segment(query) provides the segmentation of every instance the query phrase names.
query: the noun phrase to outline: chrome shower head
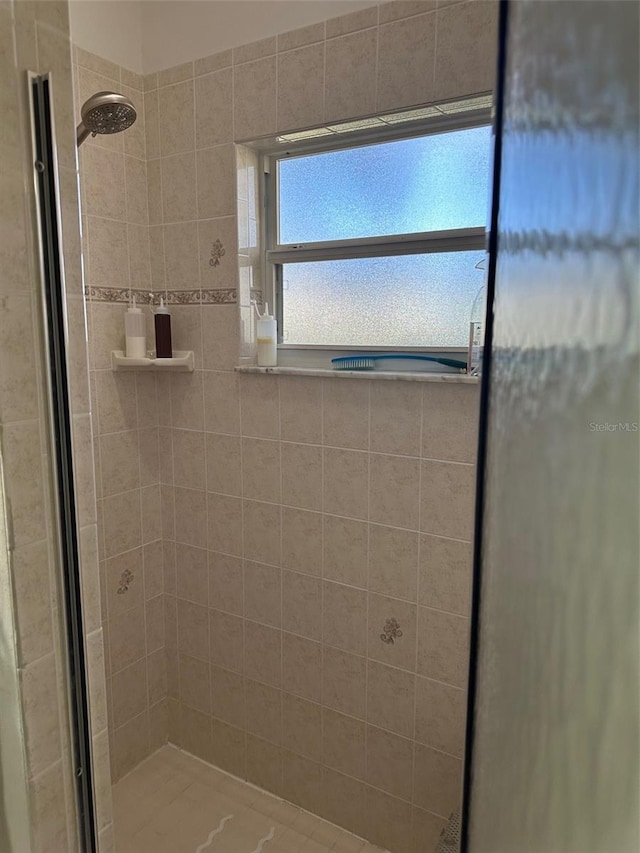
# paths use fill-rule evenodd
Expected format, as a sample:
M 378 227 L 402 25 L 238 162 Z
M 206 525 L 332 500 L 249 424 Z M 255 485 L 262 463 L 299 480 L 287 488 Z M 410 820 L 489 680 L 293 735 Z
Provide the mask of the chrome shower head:
M 136 110 L 132 102 L 126 96 L 113 92 L 98 92 L 89 98 L 81 108 L 81 121 L 77 128 L 77 141 L 78 147 L 89 135 L 118 133 L 128 128 L 136 121 L 137 115 Z

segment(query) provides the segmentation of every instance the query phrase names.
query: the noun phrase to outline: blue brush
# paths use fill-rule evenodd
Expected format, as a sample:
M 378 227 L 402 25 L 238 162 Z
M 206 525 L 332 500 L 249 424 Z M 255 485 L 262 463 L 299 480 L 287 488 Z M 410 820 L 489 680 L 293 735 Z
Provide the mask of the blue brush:
M 413 360 L 429 361 L 466 371 L 467 367 L 467 363 L 459 360 L 419 354 L 403 353 L 387 353 L 389 354 L 371 355 L 363 355 L 333 358 L 332 363 L 335 370 L 365 370 L 374 369 L 378 361 L 390 359 Z

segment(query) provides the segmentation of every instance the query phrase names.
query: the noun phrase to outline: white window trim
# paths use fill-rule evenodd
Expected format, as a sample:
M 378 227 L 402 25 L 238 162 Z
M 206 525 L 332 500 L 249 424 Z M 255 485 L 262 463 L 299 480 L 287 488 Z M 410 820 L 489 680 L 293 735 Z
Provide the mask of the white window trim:
M 465 112 L 360 131 L 303 140 L 283 145 L 281 139 L 262 149 L 261 159 L 263 179 L 261 187 L 263 216 L 262 239 L 262 279 L 264 283 L 264 301 L 275 307 L 279 334 L 282 326 L 281 282 L 278 275 L 282 263 L 356 258 L 452 251 L 486 250 L 487 234 L 485 227 L 448 230 L 356 239 L 294 244 L 278 244 L 275 238 L 278 210 L 277 161 L 290 156 L 325 152 L 483 126 L 491 124 L 491 110 L 484 108 Z M 307 344 L 290 344 L 278 342 L 278 363 L 284 366 L 317 369 L 328 364 L 331 358 L 361 352 L 393 352 L 402 351 L 449 355 L 457 354 L 466 360 L 468 347 L 394 346 L 342 345 L 338 348 L 334 346 Z M 413 363 L 412 370 L 431 372 L 443 370 L 437 363 Z

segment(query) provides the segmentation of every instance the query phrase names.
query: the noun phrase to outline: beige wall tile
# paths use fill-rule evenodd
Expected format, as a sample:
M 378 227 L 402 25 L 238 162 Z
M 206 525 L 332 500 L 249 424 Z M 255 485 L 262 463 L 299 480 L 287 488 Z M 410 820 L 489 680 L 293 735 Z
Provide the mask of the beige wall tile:
M 271 377 L 244 375 L 240 377 L 242 434 L 252 436 L 276 439 L 280 437 L 279 424 L 279 404 L 278 381 Z
M 127 227 L 126 223 L 95 216 L 87 216 L 88 229 L 87 238 L 89 249 L 87 276 L 88 284 L 98 287 L 130 287 L 127 246 L 128 242 Z M 123 247 L 123 251 L 113 252 L 114 246 Z
M 209 660 L 209 620 L 207 607 L 179 599 L 177 599 L 177 608 L 178 650 L 185 654 L 205 661 Z
M 149 225 L 158 225 L 162 223 L 164 215 L 162 199 L 162 161 L 158 159 L 148 159 L 147 164 L 148 211 Z M 160 290 L 159 281 L 164 282 L 164 268 L 162 251 L 162 242 L 158 247 L 157 235 L 162 232 L 150 230 L 150 244 L 152 280 L 155 290 Z M 159 264 L 163 267 L 161 276 L 158 268 Z
M 314 378 L 292 377 L 281 377 L 279 381 L 280 385 L 281 439 L 285 441 L 321 444 L 322 404 L 322 384 Z
M 419 603 L 437 609 L 468 616 L 470 608 L 472 565 L 472 547 L 470 543 L 426 535 L 422 535 L 420 547 Z
M 162 198 L 164 222 L 188 221 L 196 218 L 196 169 L 195 156 L 192 152 L 161 158 Z
M 352 831 L 362 837 L 366 835 L 365 812 L 365 795 L 366 787 L 363 783 L 328 768 L 324 766 L 323 771 L 324 816 L 329 820 Z
M 271 56 L 234 67 L 234 120 L 235 138 L 239 140 L 254 138 L 275 132 L 276 128 L 276 57 Z
M 369 589 L 377 593 L 416 602 L 419 534 L 415 532 L 377 525 L 371 525 L 369 529 L 370 545 L 369 568 Z
M 361 721 L 325 708 L 322 715 L 323 719 L 323 762 L 329 767 L 355 778 L 364 779 L 365 773 L 365 724 Z
M 464 690 L 435 681 L 418 676 L 416 683 L 416 721 L 415 736 L 417 741 L 434 748 L 462 758 L 464 751 L 466 712 L 466 695 Z
M 194 149 L 195 96 L 193 79 L 181 83 L 165 87 L 159 90 L 159 114 L 162 131 L 160 135 L 160 151 L 162 156 L 177 154 Z
M 98 147 L 88 147 L 83 153 L 84 194 L 86 214 L 124 221 L 126 217 L 125 194 L 125 171 L 123 158 L 120 153 L 106 150 Z
M 427 458 L 459 462 L 474 462 L 477 450 L 477 431 L 479 411 L 479 388 L 473 386 L 456 388 L 460 393 L 452 394 L 453 389 L 439 386 L 435 383 L 425 383 L 423 390 L 423 425 L 422 456 Z
M 325 515 L 323 519 L 324 533 L 323 547 L 324 551 L 324 577 L 344 583 L 364 588 L 367 584 L 368 527 L 366 523 L 329 515 Z
M 300 444 L 282 443 L 282 501 L 285 505 L 314 510 L 322 509 L 322 448 L 317 446 Z
M 25 667 L 20 674 L 25 735 L 25 745 L 29 777 L 36 776 L 61 758 L 60 725 L 57 698 L 56 662 L 52 653 Z
M 324 42 L 278 54 L 278 65 L 277 127 L 281 131 L 321 124 L 324 117 L 324 75 L 325 71 L 324 60 L 325 49 Z
M 146 660 L 143 658 L 115 674 L 111 680 L 111 689 L 113 713 L 113 725 L 116 729 L 145 711 L 147 706 Z
M 146 651 L 149 654 L 162 648 L 165 643 L 165 629 L 163 609 L 164 600 L 162 594 L 148 600 L 145 605 Z
M 436 15 L 432 13 L 397 21 L 381 26 L 379 34 L 377 100 L 378 111 L 391 110 L 403 107 L 427 103 L 433 101 L 434 87 L 434 73 L 436 42 Z
M 161 88 L 168 85 L 175 84 L 193 77 L 194 71 L 193 62 L 187 62 L 159 71 L 157 77 L 157 86 Z
M 322 527 L 323 515 L 317 513 L 282 507 L 282 566 L 309 575 L 319 576 L 322 572 Z
M 280 446 L 279 442 L 248 438 L 242 438 L 242 478 L 243 496 L 251 499 L 275 502 L 279 502 L 281 493 L 280 460 Z
M 231 49 L 229 49 L 195 61 L 194 66 L 194 71 L 196 76 L 210 73 L 231 65 L 233 60 L 233 54 Z
M 392 21 L 435 10 L 437 6 L 437 0 L 392 0 L 392 2 L 388 2 L 379 6 L 379 21 L 381 25 Z
M 416 632 L 417 610 L 416 605 L 395 599 L 370 593 L 369 597 L 368 626 L 368 657 L 391 665 L 415 672 L 416 658 Z M 402 637 L 392 637 L 393 642 L 382 641 L 382 636 L 388 637 L 393 627 L 388 624 L 391 620 L 396 620 L 402 633 Z
M 238 305 L 206 305 L 201 308 L 203 328 L 204 365 L 208 368 L 218 370 L 232 370 L 238 363 L 239 332 L 238 319 Z
M 212 756 L 212 734 L 211 717 L 201 712 L 185 705 L 181 705 L 180 712 L 180 736 L 182 748 L 205 761 L 210 761 Z
M 414 778 L 414 801 L 417 805 L 443 817 L 449 816 L 452 811 L 459 809 L 462 793 L 461 787 L 462 765 L 461 760 L 417 744 L 416 748 Z
M 369 455 L 363 452 L 325 448 L 323 459 L 324 491 L 324 511 L 345 517 L 366 519 L 368 515 L 368 507 Z
M 157 90 L 145 93 L 143 98 L 146 157 L 149 160 L 160 156 L 159 94 Z
M 424 810 L 414 806 L 412 810 L 412 841 L 416 849 L 420 849 L 418 845 L 424 845 L 428 851 L 430 848 L 435 850 L 439 839 L 443 830 L 446 825 L 446 821 Z
M 181 222 L 164 226 L 164 244 L 166 287 L 171 290 L 198 289 L 200 285 L 198 258 L 198 230 L 196 222 Z
M 103 638 L 103 630 L 99 629 L 86 636 L 86 651 L 87 671 L 89 686 L 89 702 L 92 732 L 98 733 L 107 727 L 108 722 L 107 715 L 107 692 L 105 674 L 105 662 Z
M 480 3 L 470 2 L 447 7 L 438 11 L 438 43 L 436 61 L 436 82 L 435 95 L 437 99 L 453 98 L 491 90 L 495 85 L 496 67 L 497 20 L 498 4 L 486 0 Z
M 124 161 L 125 169 L 126 199 L 126 222 L 144 225 L 149 225 L 147 199 L 147 184 L 146 163 L 136 158 L 125 155 Z
M 137 413 L 135 383 L 135 375 L 115 374 L 108 371 L 100 371 L 95 373 L 95 384 L 97 395 L 98 421 L 98 431 L 102 434 L 136 428 L 137 424 Z
M 367 641 L 366 634 L 367 616 L 366 591 L 328 581 L 323 583 L 323 640 L 325 644 L 347 651 L 362 655 L 366 654 Z
M 284 690 L 303 698 L 316 702 L 320 702 L 322 687 L 321 675 L 322 661 L 322 644 L 284 632 L 283 637 L 283 685 Z
M 211 663 L 242 674 L 244 669 L 243 658 L 244 653 L 243 620 L 235 616 L 215 610 L 210 610 L 210 655 Z
M 246 725 L 244 683 L 244 676 L 212 665 L 211 675 L 212 711 L 216 717 L 226 722 L 240 726 L 244 729 Z
M 176 485 L 201 490 L 205 488 L 206 471 L 201 464 L 204 457 L 204 433 L 187 430 L 175 429 L 173 435 L 174 481 Z
M 367 721 L 376 726 L 408 737 L 413 736 L 415 685 L 415 675 L 371 660 L 368 664 L 367 691 Z
M 176 543 L 176 564 L 177 586 L 177 597 L 200 604 L 206 604 L 208 599 L 208 577 L 207 550 L 187 545 Z
M 372 521 L 404 528 L 417 529 L 419 516 L 419 484 L 420 470 L 418 460 L 412 458 L 372 454 L 371 459 L 370 494 L 370 517 Z
M 246 778 L 246 733 L 238 729 L 214 718 L 212 730 L 212 762 L 222 769 L 239 777 Z
M 209 577 L 209 606 L 221 610 L 240 615 L 243 615 L 243 580 L 242 561 L 238 558 L 210 551 L 208 555 Z
M 326 45 L 325 112 L 325 121 L 335 121 L 368 114 L 375 111 L 375 84 L 377 41 L 377 29 L 369 29 L 328 41 Z M 345 87 L 345 81 L 349 81 L 349 85 Z
M 376 26 L 378 22 L 378 9 L 374 5 L 366 8 L 334 18 L 329 19 L 326 23 L 326 38 L 329 39 L 367 28 Z
M 254 735 L 279 746 L 282 742 L 282 694 L 279 689 L 245 678 L 245 691 L 247 731 Z
M 420 385 L 408 382 L 375 382 L 371 382 L 371 451 L 412 456 L 420 455 L 420 440 L 421 394 Z
M 179 655 L 180 689 L 180 700 L 189 707 L 207 714 L 211 714 L 211 705 L 209 675 L 209 662 L 183 655 Z
M 359 380 L 350 380 L 340 381 L 326 380 L 323 384 L 323 444 L 331 446 L 365 450 L 369 448 L 369 405 L 370 383 Z
M 148 701 L 151 706 L 163 700 L 167 695 L 167 677 L 166 650 L 162 648 L 148 655 L 146 659 L 147 671 Z
M 30 790 L 33 811 L 32 816 L 34 849 L 40 851 L 68 849 L 68 839 L 66 821 L 65 788 L 62 762 L 56 762 L 35 778 L 30 780 Z
M 6 486 L 12 500 L 9 508 L 15 544 L 19 546 L 42 538 L 42 520 L 44 516 L 44 499 L 41 480 L 40 433 L 38 423 L 34 421 L 27 423 L 4 424 L 2 432 Z M 86 494 L 89 488 L 89 480 L 84 476 L 81 483 L 77 482 L 79 487 L 84 489 L 83 499 L 88 500 Z M 77 478 L 80 472 L 76 470 Z
M 201 220 L 235 215 L 236 210 L 235 161 L 233 145 L 227 144 L 210 148 L 202 149 L 197 152 L 197 164 L 198 184 L 197 188 L 198 210 L 198 216 Z
M 165 745 L 168 741 L 168 700 L 164 699 L 149 708 L 149 751 L 153 752 Z
M 159 595 L 164 591 L 163 576 L 163 543 L 160 538 L 159 540 L 149 543 L 143 547 L 143 560 L 144 576 L 145 598 L 148 599 Z
M 127 611 L 141 606 L 144 601 L 144 582 L 142 556 L 142 548 L 136 548 L 104 561 L 104 574 L 106 590 L 106 599 L 103 603 L 110 620 Z
M 282 795 L 282 749 L 257 738 L 251 735 L 247 735 L 247 780 L 277 795 Z
M 118 614 L 109 621 L 108 645 L 111 668 L 111 674 L 118 672 L 141 658 L 145 653 L 145 632 L 144 609 L 141 605 L 134 608 Z
M 207 466 L 206 470 L 208 490 L 230 495 L 240 495 L 242 487 L 241 468 L 241 445 L 239 437 L 209 433 L 206 437 Z
M 460 687 L 465 687 L 468 675 L 468 619 L 428 608 L 420 607 L 418 617 L 418 672 L 430 678 Z
M 321 22 L 286 32 L 278 35 L 277 40 L 278 52 L 286 51 L 301 47 L 308 44 L 323 41 L 325 36 L 325 23 Z
M 214 371 L 205 371 L 203 376 L 205 413 L 205 430 L 213 432 L 235 434 L 239 432 L 239 384 L 237 375 Z
M 196 115 L 196 146 L 200 149 L 233 141 L 233 73 L 230 67 L 196 78 L 195 83 Z
M 128 132 L 123 134 L 124 153 L 142 160 L 146 160 L 146 141 L 145 122 L 144 99 L 142 92 L 123 83 L 120 87 L 120 91 L 132 101 L 137 113 L 137 118 L 134 124 L 128 130 Z
M 203 387 L 202 374 L 199 370 L 190 374 L 173 375 L 171 383 L 171 405 L 173 426 L 177 428 L 202 430 L 204 425 Z
M 245 620 L 245 658 L 244 669 L 245 675 L 256 680 L 260 680 L 275 687 L 280 687 L 282 683 L 282 632 L 278 629 Z
M 316 813 L 320 810 L 322 799 L 322 769 L 321 765 L 292 753 L 285 751 L 283 755 L 283 797 L 290 802 L 299 805 L 303 808 Z
M 276 627 L 281 627 L 282 599 L 282 587 L 281 570 L 275 567 L 258 563 L 245 561 L 244 566 L 244 614 L 246 618 L 268 625 Z
M 129 430 L 124 432 L 113 433 L 101 436 L 99 440 L 100 453 L 103 460 L 101 488 L 103 497 L 105 497 L 138 488 L 140 484 L 140 473 L 136 458 L 138 450 L 138 431 Z
M 322 681 L 322 701 L 325 706 L 356 717 L 364 719 L 366 699 L 366 658 L 325 646 L 323 650 Z
M 105 537 L 105 556 L 109 556 L 139 547 L 142 543 L 142 528 L 139 490 L 134 490 L 106 498 L 102 501 Z
M 152 291 L 149 231 L 147 225 L 129 224 L 127 228 L 127 237 L 129 249 L 129 278 L 132 287 L 139 290 Z
M 371 726 L 367 726 L 366 739 L 366 781 L 371 785 L 395 796 L 410 802 L 412 794 L 413 753 L 414 749 L 412 741 Z
M 209 549 L 236 556 L 242 555 L 242 501 L 238 498 L 208 493 L 207 498 L 208 530 L 207 540 Z
M 392 846 L 401 851 L 408 850 L 411 838 L 411 808 L 410 804 L 372 788 L 367 788 L 366 797 L 366 811 L 367 837 L 377 844 L 385 847 Z
M 272 565 L 281 565 L 281 507 L 276 504 L 244 500 L 243 504 L 244 538 L 244 554 L 247 559 L 263 561 Z
M 287 631 L 316 640 L 322 639 L 322 584 L 319 578 L 313 577 L 295 572 L 283 571 L 283 585 L 282 593 L 283 607 L 283 617 L 282 626 Z
M 283 744 L 288 750 L 316 761 L 320 761 L 322 754 L 322 710 L 321 706 L 284 692 L 283 697 Z
M 277 38 L 274 36 L 242 45 L 233 49 L 233 60 L 234 64 L 238 64 L 247 62 L 269 56 L 276 52 L 277 42 Z
M 422 462 L 422 483 L 429 486 L 422 489 L 420 511 L 420 522 L 421 530 L 427 533 L 459 539 L 470 540 L 472 535 L 473 517 L 473 504 L 475 481 L 474 467 L 470 465 L 441 462 L 427 460 Z
M 13 578 L 15 601 L 15 615 L 17 626 L 20 664 L 23 666 L 53 651 L 52 615 L 51 610 L 51 590 L 49 578 L 49 560 L 48 545 L 45 541 L 17 548 L 13 555 Z
M 175 541 L 201 548 L 207 547 L 207 498 L 204 491 L 176 487 L 174 491 L 175 495 Z

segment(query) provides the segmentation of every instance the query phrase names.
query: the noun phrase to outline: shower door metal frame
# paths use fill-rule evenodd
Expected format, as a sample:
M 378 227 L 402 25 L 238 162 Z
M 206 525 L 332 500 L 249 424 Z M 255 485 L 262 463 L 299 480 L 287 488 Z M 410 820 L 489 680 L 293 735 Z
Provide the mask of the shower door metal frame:
M 49 432 L 52 455 L 54 536 L 56 541 L 62 585 L 70 727 L 69 737 L 71 745 L 75 787 L 78 836 L 82 853 L 94 853 L 97 849 L 88 691 L 82 608 L 82 594 L 73 456 L 73 423 L 70 403 L 67 358 L 67 324 L 61 232 L 60 200 L 52 96 L 52 75 L 27 72 L 31 110 L 35 193 L 42 303 Z

